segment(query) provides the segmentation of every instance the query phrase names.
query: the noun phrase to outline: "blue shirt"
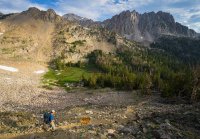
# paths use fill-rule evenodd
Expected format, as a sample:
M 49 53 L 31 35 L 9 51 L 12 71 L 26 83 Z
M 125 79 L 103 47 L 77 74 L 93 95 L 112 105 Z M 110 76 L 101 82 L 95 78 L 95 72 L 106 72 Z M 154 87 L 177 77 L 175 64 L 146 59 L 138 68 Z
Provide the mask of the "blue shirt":
M 52 122 L 54 119 L 54 115 L 51 113 L 49 117 L 49 121 Z

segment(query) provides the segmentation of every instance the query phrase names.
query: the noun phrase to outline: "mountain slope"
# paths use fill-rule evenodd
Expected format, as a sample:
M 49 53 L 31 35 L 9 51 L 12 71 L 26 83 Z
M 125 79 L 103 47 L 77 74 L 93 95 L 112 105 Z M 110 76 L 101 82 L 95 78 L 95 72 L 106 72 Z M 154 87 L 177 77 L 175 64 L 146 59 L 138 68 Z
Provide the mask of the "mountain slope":
M 46 11 L 42 11 L 36 8 L 29 8 L 28 10 L 21 13 L 14 14 L 9 16 L 4 19 L 0 20 L 1 24 L 0 25 L 0 51 L 1 57 L 7 58 L 22 59 L 37 61 L 47 62 L 54 58 L 58 57 L 63 55 L 66 62 L 76 62 L 83 59 L 90 52 L 94 50 L 98 49 L 102 50 L 107 53 L 111 52 L 111 53 L 115 52 L 117 46 L 121 45 L 120 37 L 118 35 L 119 41 L 117 43 L 116 35 L 104 29 L 100 28 L 95 28 L 91 29 L 83 27 L 78 24 L 64 19 L 60 16 L 55 13 L 52 9 Z
M 52 42 L 51 41 L 52 36 L 51 35 L 54 31 L 55 27 L 55 23 L 51 22 L 49 22 L 50 17 L 51 17 L 50 13 L 46 12 L 43 12 L 35 8 L 30 8 L 30 9 L 21 13 L 15 14 L 8 17 L 2 20 L 1 19 L 0 31 L 2 34 L 0 37 L 0 43 L 1 45 L 0 50 L 1 56 L 7 58 L 22 59 L 26 59 L 37 61 L 44 61 L 48 60 L 50 55 Z

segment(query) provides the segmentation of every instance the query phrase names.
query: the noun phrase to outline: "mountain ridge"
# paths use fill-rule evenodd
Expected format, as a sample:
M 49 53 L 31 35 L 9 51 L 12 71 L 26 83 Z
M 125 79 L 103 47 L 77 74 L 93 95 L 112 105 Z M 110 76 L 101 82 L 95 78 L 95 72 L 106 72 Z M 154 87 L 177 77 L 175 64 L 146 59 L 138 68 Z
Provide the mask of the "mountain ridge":
M 190 29 L 180 23 L 176 22 L 173 16 L 169 13 L 160 11 L 156 12 L 146 12 L 142 14 L 141 14 L 134 10 L 132 11 L 127 10 L 115 15 L 111 18 L 103 21 L 94 21 L 90 19 L 82 17 L 72 13 L 69 13 L 62 16 L 57 15 L 55 11 L 52 9 L 48 9 L 46 12 L 34 7 L 30 7 L 27 11 L 23 11 L 22 13 L 29 16 L 33 17 L 36 19 L 41 18 L 44 20 L 54 22 L 59 22 L 63 20 L 72 21 L 70 22 L 75 22 L 85 27 L 102 27 L 110 31 L 115 32 L 124 37 L 127 39 L 139 42 L 150 42 L 150 43 L 154 41 L 160 37 L 167 35 L 178 37 L 183 37 L 196 38 L 200 36 L 199 33 L 196 32 L 192 29 Z M 1 14 L 0 17 L 1 19 L 6 18 L 11 15 L 14 15 L 12 14 Z
M 113 31 L 114 31 L 127 38 L 128 39 L 137 41 L 141 42 L 143 41 L 147 41 L 152 42 L 158 38 L 164 35 L 168 35 L 180 37 L 190 37 L 194 38 L 198 36 L 198 35 L 195 31 L 188 28 L 188 27 L 184 26 L 179 23 L 176 22 L 173 16 L 169 13 L 164 12 L 160 11 L 156 13 L 152 12 L 141 14 L 135 11 L 135 10 L 131 12 L 131 11 L 128 10 L 121 13 L 112 17 L 111 19 L 108 19 L 102 22 L 103 26 L 107 29 Z
M 52 8 L 45 11 L 32 7 L 27 10 L 20 13 L 13 14 L 2 19 L 1 18 L 0 31 L 1 35 L 0 40 L 1 45 L 0 52 L 4 57 L 17 57 L 39 61 L 49 61 L 53 58 L 64 56 L 65 62 L 76 62 L 85 59 L 87 54 L 95 50 L 102 50 L 108 53 L 115 53 L 117 49 L 123 49 L 127 47 L 133 48 L 139 44 L 135 42 L 142 42 L 142 44 L 155 41 L 153 40 L 163 35 L 176 36 L 172 31 L 177 28 L 182 31 L 182 28 L 189 32 L 189 29 L 175 22 L 173 16 L 168 13 L 159 12 L 157 13 L 153 12 L 144 14 L 143 21 L 148 18 L 148 21 L 155 18 L 155 22 L 146 24 L 140 24 L 140 18 L 138 18 L 141 14 L 135 11 L 131 12 L 129 11 L 125 11 L 103 22 L 94 22 L 89 19 L 83 18 L 74 14 L 68 14 L 69 19 L 65 19 L 57 14 Z M 162 23 L 168 27 L 163 32 L 169 32 L 169 34 L 163 34 L 162 30 L 158 27 Z M 155 25 L 157 22 L 159 16 L 160 23 L 156 26 Z M 169 30 L 168 26 L 172 26 L 173 28 Z M 166 22 L 162 21 L 166 19 Z
M 83 22 L 83 20 L 79 19 L 78 23 L 83 26 L 89 27 L 93 27 L 94 25 L 99 26 L 101 26 L 109 30 L 109 31 L 113 31 L 126 38 L 130 40 L 132 40 L 140 42 L 146 42 L 144 41 L 152 42 L 156 40 L 158 38 L 162 36 L 169 35 L 179 37 L 186 37 L 195 38 L 199 36 L 199 34 L 193 30 L 175 21 L 174 17 L 169 13 L 160 11 L 156 12 L 146 12 L 142 14 L 141 14 L 134 10 L 132 12 L 128 10 L 120 13 L 116 15 L 109 19 L 107 19 L 101 22 L 95 21 L 90 21 L 87 25 L 87 22 Z M 66 18 L 66 16 L 63 17 Z

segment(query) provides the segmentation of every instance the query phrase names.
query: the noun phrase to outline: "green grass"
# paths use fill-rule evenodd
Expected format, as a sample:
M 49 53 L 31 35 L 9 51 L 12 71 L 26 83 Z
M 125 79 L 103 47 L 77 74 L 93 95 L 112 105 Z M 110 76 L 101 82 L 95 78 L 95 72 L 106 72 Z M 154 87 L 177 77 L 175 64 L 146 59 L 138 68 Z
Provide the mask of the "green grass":
M 3 54 L 11 54 L 16 50 L 13 48 L 2 48 L 1 50 Z
M 91 77 L 92 73 L 97 72 L 97 70 L 91 66 L 87 66 L 85 67 L 80 68 L 76 67 L 68 67 L 64 69 L 66 70 L 57 71 L 50 69 L 43 77 L 43 82 L 44 84 L 49 86 L 53 85 L 58 86 L 64 86 L 65 83 L 72 83 L 81 81 L 83 74 L 85 78 Z

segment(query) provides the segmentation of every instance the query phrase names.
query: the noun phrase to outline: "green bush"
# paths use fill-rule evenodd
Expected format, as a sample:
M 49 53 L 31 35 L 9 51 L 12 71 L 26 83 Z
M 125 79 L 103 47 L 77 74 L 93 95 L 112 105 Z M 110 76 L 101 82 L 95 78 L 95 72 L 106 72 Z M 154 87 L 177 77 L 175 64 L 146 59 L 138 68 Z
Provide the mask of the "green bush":
M 184 97 L 184 96 L 188 98 L 191 96 L 192 90 L 192 76 L 190 74 L 186 73 L 176 73 L 174 74 L 167 80 L 162 81 L 160 90 L 161 90 L 163 98 L 164 97 L 171 97 L 175 96 L 180 97 Z

